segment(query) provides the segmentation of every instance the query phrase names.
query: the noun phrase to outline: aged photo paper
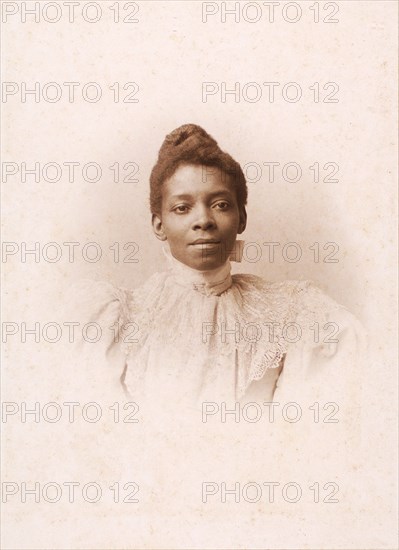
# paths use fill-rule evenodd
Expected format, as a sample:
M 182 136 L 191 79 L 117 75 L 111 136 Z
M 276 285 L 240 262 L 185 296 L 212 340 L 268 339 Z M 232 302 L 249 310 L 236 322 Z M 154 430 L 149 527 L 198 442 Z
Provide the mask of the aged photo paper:
M 390 0 L 248 1 L 3 0 L 1 4 L 2 122 L 2 548 L 10 550 L 231 549 L 393 550 L 398 547 L 397 534 L 397 87 L 398 3 Z

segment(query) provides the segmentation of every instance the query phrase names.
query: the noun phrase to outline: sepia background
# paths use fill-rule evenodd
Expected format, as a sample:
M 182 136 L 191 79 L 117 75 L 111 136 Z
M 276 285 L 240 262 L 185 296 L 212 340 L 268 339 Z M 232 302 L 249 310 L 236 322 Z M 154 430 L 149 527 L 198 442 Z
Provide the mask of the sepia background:
M 198 514 L 191 517 L 196 533 L 193 541 L 184 527 L 153 518 L 153 532 L 144 539 L 139 535 L 149 519 L 122 522 L 118 514 L 104 526 L 98 518 L 92 520 L 93 533 L 82 518 L 73 532 L 61 508 L 46 509 L 46 524 L 52 526 L 45 539 L 39 521 L 22 530 L 20 524 L 41 513 L 34 503 L 3 505 L 9 524 L 3 535 L 6 548 L 136 548 L 232 547 L 309 548 L 394 548 L 394 495 L 390 492 L 395 443 L 396 373 L 395 259 L 396 171 L 396 96 L 397 4 L 390 1 L 278 2 L 272 20 L 265 2 L 78 2 L 71 22 L 66 3 L 41 1 L 36 15 L 23 15 L 23 9 L 33 9 L 34 2 L 3 2 L 3 223 L 3 278 L 5 285 L 3 320 L 16 326 L 16 334 L 7 334 L 4 375 L 4 401 L 32 403 L 54 395 L 68 381 L 60 345 L 22 337 L 22 325 L 58 321 L 70 287 L 81 279 L 107 280 L 118 286 L 135 287 L 166 266 L 160 244 L 152 234 L 148 201 L 150 172 L 165 134 L 184 123 L 200 124 L 243 166 L 248 179 L 248 226 L 242 237 L 248 243 L 243 261 L 233 270 L 257 274 L 271 280 L 311 279 L 357 317 L 368 334 L 369 353 L 363 369 L 364 468 L 359 482 L 366 490 L 349 498 L 349 515 L 358 518 L 344 527 L 347 537 L 342 537 L 342 516 L 332 521 L 333 529 L 312 521 L 313 511 L 296 523 L 286 511 L 269 524 L 246 518 L 238 535 L 224 510 L 214 529 L 208 532 Z M 57 449 L 39 444 L 47 426 L 38 425 L 33 444 L 29 425 L 10 418 L 5 426 L 10 441 L 5 460 L 7 480 L 42 479 L 50 456 L 57 462 Z M 292 262 L 293 247 L 284 258 L 282 248 L 292 242 L 302 257 Z M 76 82 L 74 99 L 70 102 L 66 82 Z M 265 242 L 278 244 L 271 262 Z M 301 169 L 297 182 L 292 168 L 282 169 L 291 162 Z M 39 83 L 37 96 L 23 94 L 24 85 L 29 90 Z M 276 82 L 274 102 L 265 83 Z M 277 162 L 273 182 L 266 164 Z M 38 175 L 24 174 L 24 167 L 31 170 L 39 162 Z M 64 163 L 77 163 L 73 178 Z M 31 250 L 37 244 L 38 256 L 24 254 L 24 248 Z M 88 98 L 101 89 L 101 97 L 95 102 L 84 98 Z M 96 170 L 87 163 L 99 165 L 102 173 L 96 182 Z M 67 438 L 62 428 L 50 437 Z M 74 242 L 74 258 L 65 244 Z M 62 93 L 58 101 L 50 100 L 60 88 Z M 92 257 L 100 249 L 102 257 L 93 262 Z M 303 94 L 293 102 L 295 89 Z M 48 260 L 61 250 L 58 261 Z M 315 178 L 315 162 L 321 171 Z

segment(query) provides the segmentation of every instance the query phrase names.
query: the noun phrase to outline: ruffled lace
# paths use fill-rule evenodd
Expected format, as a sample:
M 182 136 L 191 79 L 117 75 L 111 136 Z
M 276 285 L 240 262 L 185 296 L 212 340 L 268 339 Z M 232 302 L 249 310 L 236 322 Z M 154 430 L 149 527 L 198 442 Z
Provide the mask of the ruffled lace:
M 98 302 L 91 320 L 99 319 L 111 337 L 106 347 L 108 353 L 113 346 L 120 346 L 124 353 L 126 365 L 125 382 L 130 393 L 149 391 L 163 371 L 168 374 L 165 382 L 173 384 L 173 376 L 180 380 L 192 378 L 193 383 L 189 391 L 194 391 L 199 396 L 207 396 L 210 389 L 214 394 L 219 386 L 233 399 L 241 399 L 252 382 L 263 377 L 267 369 L 277 368 L 285 355 L 293 345 L 324 346 L 323 338 L 316 337 L 331 316 L 331 312 L 342 308 L 309 281 L 290 281 L 271 283 L 253 275 L 233 275 L 231 286 L 220 295 L 205 295 L 194 288 L 179 284 L 172 271 L 153 275 L 143 286 L 133 290 L 119 289 L 101 283 L 94 293 Z M 103 301 L 98 299 L 103 291 Z

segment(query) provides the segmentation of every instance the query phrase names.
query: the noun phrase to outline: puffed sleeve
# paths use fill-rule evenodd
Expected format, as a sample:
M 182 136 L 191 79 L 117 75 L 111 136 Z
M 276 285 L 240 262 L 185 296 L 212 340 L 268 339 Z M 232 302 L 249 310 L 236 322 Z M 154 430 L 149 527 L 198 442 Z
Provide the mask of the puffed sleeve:
M 325 398 L 330 401 L 338 395 L 350 401 L 352 392 L 361 385 L 361 365 L 365 338 L 362 328 L 357 320 L 348 312 L 344 309 L 338 309 L 326 314 L 324 321 L 319 324 L 316 320 L 313 335 L 318 342 L 312 341 L 310 336 L 298 345 L 291 347 L 285 358 L 283 371 L 278 382 L 278 390 L 288 398 L 294 394 L 304 396 L 310 395 L 317 399 Z M 315 331 L 320 331 L 318 335 Z
M 130 292 L 116 287 L 109 283 L 85 280 L 73 285 L 70 291 L 69 304 L 70 316 L 75 325 L 74 336 L 73 356 L 75 379 L 80 387 L 81 392 L 93 397 L 106 397 L 118 399 L 124 396 L 122 379 L 126 363 L 126 351 L 122 332 L 130 320 L 129 303 L 131 296 Z
M 295 433 L 307 436 L 302 439 L 309 443 L 313 437 L 312 449 L 326 455 L 338 452 L 340 459 L 345 456 L 350 461 L 354 460 L 361 435 L 361 407 L 362 367 L 366 351 L 366 334 L 360 322 L 348 310 L 331 299 L 311 283 L 301 285 L 299 290 L 298 309 L 298 322 L 301 329 L 301 339 L 294 345 L 290 347 L 286 355 L 283 370 L 278 381 L 274 399 L 282 404 L 293 403 L 290 414 L 300 416 L 299 425 Z M 294 423 L 286 422 L 287 426 Z

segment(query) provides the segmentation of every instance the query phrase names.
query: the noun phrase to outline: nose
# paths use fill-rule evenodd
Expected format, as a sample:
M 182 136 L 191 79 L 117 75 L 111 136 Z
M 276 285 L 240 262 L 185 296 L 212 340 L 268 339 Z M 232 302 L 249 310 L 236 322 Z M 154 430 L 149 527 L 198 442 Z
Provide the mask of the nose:
M 195 219 L 192 225 L 192 229 L 197 230 L 207 230 L 212 229 L 216 227 L 216 223 L 212 214 L 211 208 L 203 207 L 199 207 Z

